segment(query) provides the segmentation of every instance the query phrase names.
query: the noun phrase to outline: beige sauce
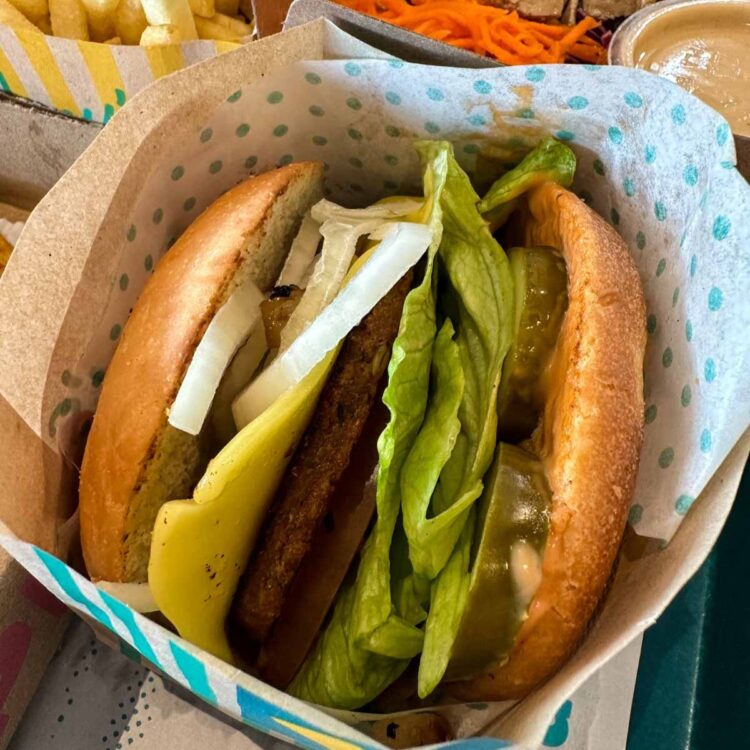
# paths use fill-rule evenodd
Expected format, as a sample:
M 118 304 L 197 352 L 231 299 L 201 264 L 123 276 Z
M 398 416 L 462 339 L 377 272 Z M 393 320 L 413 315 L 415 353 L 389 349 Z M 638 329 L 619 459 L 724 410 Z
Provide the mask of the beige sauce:
M 750 137 L 750 4 L 730 3 L 705 5 L 698 3 L 695 8 L 683 7 L 657 18 L 644 29 L 635 42 L 634 61 L 636 66 L 671 80 L 691 92 L 726 118 L 735 133 Z

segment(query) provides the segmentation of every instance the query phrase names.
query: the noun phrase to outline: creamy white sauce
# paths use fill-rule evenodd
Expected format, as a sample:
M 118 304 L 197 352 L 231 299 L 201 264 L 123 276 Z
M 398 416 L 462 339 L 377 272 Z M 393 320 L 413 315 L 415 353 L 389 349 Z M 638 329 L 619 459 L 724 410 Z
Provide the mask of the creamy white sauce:
M 527 607 L 537 590 L 542 578 L 542 564 L 540 556 L 530 543 L 523 539 L 513 543 L 511 548 L 510 561 L 511 572 L 518 604 L 522 609 Z

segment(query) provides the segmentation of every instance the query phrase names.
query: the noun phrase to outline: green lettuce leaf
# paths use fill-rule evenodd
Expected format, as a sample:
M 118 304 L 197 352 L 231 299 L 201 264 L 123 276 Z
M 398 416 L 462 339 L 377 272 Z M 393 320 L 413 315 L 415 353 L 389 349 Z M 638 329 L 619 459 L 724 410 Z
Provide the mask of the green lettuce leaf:
M 576 166 L 576 156 L 570 148 L 552 138 L 546 138 L 527 155 L 516 167 L 505 174 L 493 184 L 478 206 L 480 212 L 495 227 L 507 217 L 509 203 L 525 192 L 546 181 L 553 181 L 567 188 L 572 184 Z

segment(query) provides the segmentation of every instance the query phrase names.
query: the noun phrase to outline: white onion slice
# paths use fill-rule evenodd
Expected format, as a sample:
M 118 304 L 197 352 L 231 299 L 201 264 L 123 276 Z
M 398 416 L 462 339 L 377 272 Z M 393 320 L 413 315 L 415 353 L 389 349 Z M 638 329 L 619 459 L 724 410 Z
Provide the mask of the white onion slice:
M 359 238 L 378 228 L 383 222 L 382 218 L 354 224 L 327 220 L 320 228 L 320 232 L 323 236 L 323 248 L 303 296 L 281 332 L 279 352 L 284 352 L 292 343 L 312 322 L 337 294 L 354 256 Z
M 265 297 L 252 280 L 248 280 L 236 290 L 214 316 L 195 352 L 171 409 L 168 420 L 170 425 L 191 435 L 199 435 L 220 382 L 226 369 L 237 351 L 260 319 L 260 304 Z
M 364 208 L 355 209 L 345 208 L 324 198 L 312 207 L 311 214 L 314 219 L 321 223 L 328 220 L 336 220 L 348 223 L 356 223 L 372 219 L 389 220 L 400 219 L 415 213 L 423 207 L 424 199 L 407 197 L 398 199 L 380 202 Z
M 298 233 L 293 241 L 283 268 L 275 286 L 292 285 L 301 286 L 307 278 L 321 240 L 320 227 L 320 222 L 316 221 L 309 211 L 303 219 Z
M 427 225 L 403 222 L 394 224 L 366 263 L 323 312 L 294 341 L 287 350 L 278 356 L 245 390 L 234 404 L 235 421 L 240 429 L 260 414 L 284 392 L 298 383 L 357 325 L 419 259 L 427 249 L 431 241 L 431 232 Z
M 153 596 L 148 583 L 128 583 L 104 581 L 98 581 L 95 585 L 110 595 L 127 605 L 132 609 L 140 613 L 147 613 L 159 611 L 159 608 Z
M 216 436 L 222 445 L 227 444 L 236 433 L 236 428 L 232 412 L 232 403 L 237 396 L 250 381 L 268 350 L 264 326 L 262 321 L 258 321 L 246 341 L 237 352 L 226 371 L 219 386 L 211 408 L 211 419 Z

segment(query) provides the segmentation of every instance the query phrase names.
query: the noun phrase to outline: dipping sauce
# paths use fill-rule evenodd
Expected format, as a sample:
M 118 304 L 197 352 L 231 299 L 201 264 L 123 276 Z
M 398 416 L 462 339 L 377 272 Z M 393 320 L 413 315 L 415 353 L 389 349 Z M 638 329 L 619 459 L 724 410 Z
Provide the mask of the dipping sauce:
M 729 1 L 704 3 L 699 0 L 656 13 L 634 40 L 632 46 L 632 65 L 669 79 L 692 93 L 724 116 L 736 134 L 750 136 L 750 3 Z

